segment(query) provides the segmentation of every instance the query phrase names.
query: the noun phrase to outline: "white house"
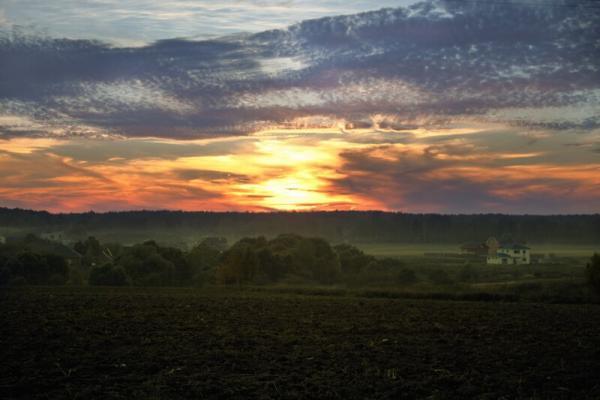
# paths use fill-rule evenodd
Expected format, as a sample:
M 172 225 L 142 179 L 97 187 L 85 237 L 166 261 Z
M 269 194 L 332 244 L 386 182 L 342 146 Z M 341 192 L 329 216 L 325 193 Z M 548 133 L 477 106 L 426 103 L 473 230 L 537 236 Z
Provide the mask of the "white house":
M 526 246 L 518 244 L 500 244 L 497 249 L 495 254 L 489 254 L 487 258 L 487 264 L 499 264 L 503 265 L 514 264 L 530 264 L 531 259 L 530 256 L 530 248 Z

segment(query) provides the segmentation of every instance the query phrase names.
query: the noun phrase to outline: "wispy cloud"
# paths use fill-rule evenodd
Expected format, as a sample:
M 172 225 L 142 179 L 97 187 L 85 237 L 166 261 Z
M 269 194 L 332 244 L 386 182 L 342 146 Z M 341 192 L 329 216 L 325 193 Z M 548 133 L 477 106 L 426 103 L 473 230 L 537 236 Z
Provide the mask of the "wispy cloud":
M 140 48 L 116 48 L 96 41 L 51 39 L 20 33 L 7 34 L 0 42 L 0 114 L 30 120 L 32 133 L 46 130 L 50 134 L 98 134 L 97 129 L 109 135 L 187 138 L 246 133 L 319 114 L 344 120 L 354 127 L 373 123 L 373 115 L 388 115 L 387 121 L 442 121 L 464 116 L 477 116 L 486 121 L 511 122 L 518 125 L 590 129 L 600 125 L 600 85 L 595 32 L 581 28 L 599 18 L 599 8 L 549 7 L 546 13 L 538 13 L 524 5 L 505 6 L 514 23 L 506 30 L 506 19 L 488 19 L 493 7 L 465 7 L 455 2 L 433 2 L 363 14 L 302 22 L 285 29 L 206 41 L 164 40 Z M 20 135 L 24 130 L 5 123 L 0 128 L 6 135 Z M 262 5 L 242 2 L 234 6 L 260 9 Z M 275 8 L 294 7 L 293 3 L 276 3 Z M 580 24 L 569 24 L 575 18 Z
M 342 14 L 350 14 L 370 10 L 374 7 L 372 1 L 362 0 L 347 2 L 332 0 L 248 0 L 244 1 L 234 0 L 211 1 L 201 0 L 178 0 L 170 1 L 136 0 L 121 1 L 111 0 L 57 0 L 49 2 L 40 2 L 36 0 L 8 0 L 3 2 L 5 12 L 17 25 L 33 25 L 55 37 L 66 37 L 74 39 L 96 39 L 128 45 L 139 45 L 170 37 L 209 38 L 243 32 L 257 32 L 272 29 L 278 29 L 302 20 Z M 414 0 L 382 0 L 377 3 L 376 7 L 395 7 L 415 2 Z

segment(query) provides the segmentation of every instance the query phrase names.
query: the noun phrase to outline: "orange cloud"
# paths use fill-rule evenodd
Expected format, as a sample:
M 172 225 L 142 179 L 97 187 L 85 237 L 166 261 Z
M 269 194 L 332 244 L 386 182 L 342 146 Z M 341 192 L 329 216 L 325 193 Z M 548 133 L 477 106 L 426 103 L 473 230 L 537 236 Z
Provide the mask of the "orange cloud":
M 206 139 L 186 142 L 152 138 L 105 141 L 90 139 L 15 139 L 0 141 L 0 205 L 64 211 L 141 209 L 228 210 L 296 210 L 373 209 L 429 212 L 558 212 L 562 209 L 585 212 L 600 211 L 600 163 L 595 162 L 589 147 L 569 147 L 570 154 L 565 155 L 564 146 L 571 138 L 543 139 L 532 144 L 519 133 L 487 131 L 478 125 L 472 128 L 462 127 L 427 132 L 422 129 L 398 133 L 363 128 L 340 131 L 338 127 L 303 130 L 278 128 L 248 136 Z

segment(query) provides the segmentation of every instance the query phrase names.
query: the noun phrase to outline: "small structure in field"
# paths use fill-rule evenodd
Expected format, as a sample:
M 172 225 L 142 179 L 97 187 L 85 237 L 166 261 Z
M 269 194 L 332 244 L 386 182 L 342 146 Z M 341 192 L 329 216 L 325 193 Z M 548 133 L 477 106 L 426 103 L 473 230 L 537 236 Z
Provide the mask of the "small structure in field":
M 61 232 L 44 232 L 39 235 L 40 238 L 57 242 L 62 243 L 63 243 L 63 236 Z
M 497 239 L 493 237 L 489 237 L 485 242 L 472 242 L 466 243 L 461 246 L 461 254 L 466 255 L 479 256 L 483 257 L 496 254 L 498 249 L 500 245 Z
M 495 237 L 490 237 L 484 242 L 477 242 L 467 243 L 461 246 L 461 252 L 463 256 L 468 255 L 475 257 L 486 259 L 487 264 L 507 265 L 514 264 L 531 264 L 530 248 L 522 244 L 510 242 L 499 242 Z
M 488 254 L 488 248 L 485 243 L 471 242 L 470 243 L 466 243 L 461 246 L 461 254 L 466 255 L 476 255 L 483 256 Z
M 0 244 L 4 244 L 6 243 L 6 239 L 5 237 L 0 235 Z
M 530 264 L 531 260 L 530 253 L 530 248 L 524 245 L 511 243 L 512 244 L 500 244 L 495 254 L 489 254 L 487 258 L 487 264 L 507 265 L 514 264 Z

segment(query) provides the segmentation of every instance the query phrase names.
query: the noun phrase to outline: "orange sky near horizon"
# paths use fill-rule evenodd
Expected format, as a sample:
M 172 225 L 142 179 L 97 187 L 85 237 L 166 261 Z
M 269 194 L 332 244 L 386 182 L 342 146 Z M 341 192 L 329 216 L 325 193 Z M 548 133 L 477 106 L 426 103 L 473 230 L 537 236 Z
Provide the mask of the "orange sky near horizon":
M 525 213 L 533 211 L 532 204 L 542 212 L 600 212 L 600 163 L 589 150 L 588 142 L 580 143 L 567 154 L 560 150 L 572 137 L 555 134 L 533 142 L 529 136 L 495 125 L 472 124 L 451 126 L 433 130 L 395 131 L 372 129 L 309 128 L 293 129 L 287 127 L 258 132 L 252 135 L 183 141 L 152 138 L 121 139 L 17 138 L 0 141 L 0 206 L 43 209 L 55 212 L 67 212 L 152 209 L 226 211 L 321 210 L 383 210 L 450 213 L 487 212 Z

